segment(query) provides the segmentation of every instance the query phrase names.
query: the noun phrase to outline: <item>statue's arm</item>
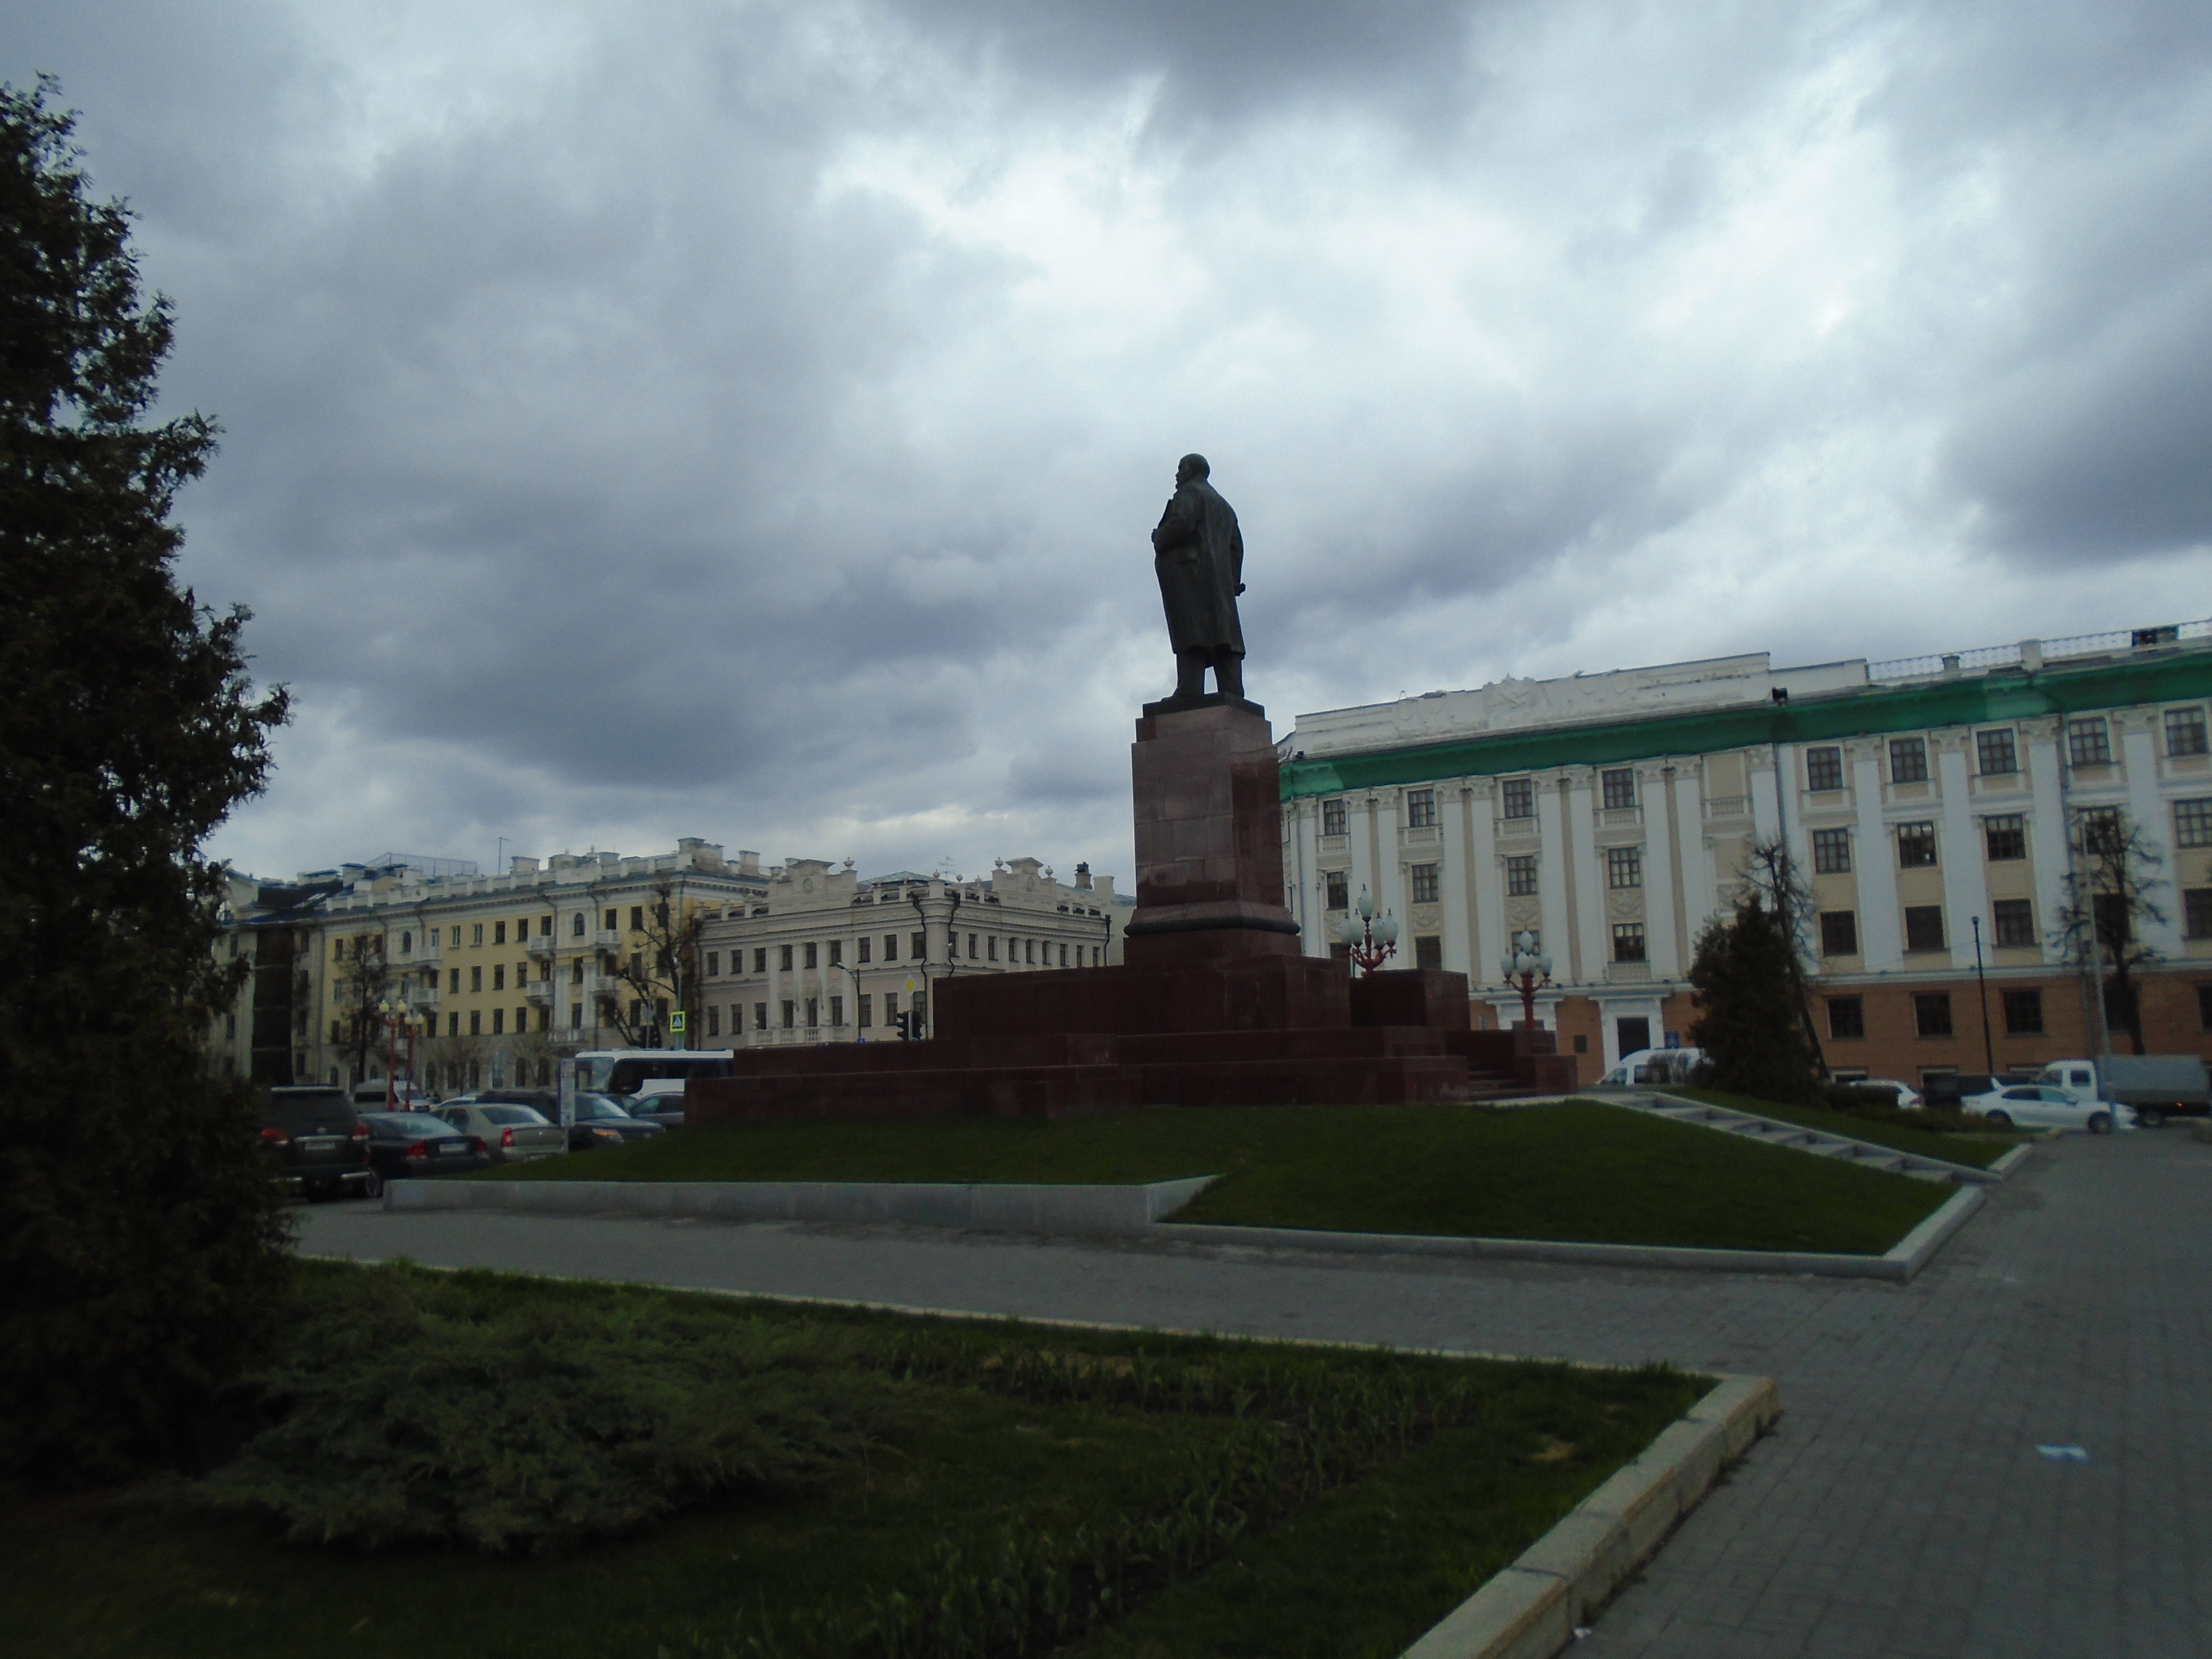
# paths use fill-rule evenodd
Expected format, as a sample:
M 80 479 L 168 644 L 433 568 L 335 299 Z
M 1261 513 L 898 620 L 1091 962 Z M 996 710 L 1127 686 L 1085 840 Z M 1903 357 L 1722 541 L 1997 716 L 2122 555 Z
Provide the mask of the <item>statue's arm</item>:
M 1232 526 L 1232 580 L 1236 593 L 1240 595 L 1246 590 L 1242 577 L 1244 550 L 1241 534 L 1241 526 Z
M 1178 490 L 1167 505 L 1158 526 L 1152 533 L 1152 543 L 1157 551 L 1164 552 L 1171 548 L 1191 541 L 1195 535 L 1197 514 L 1195 499 L 1189 491 Z

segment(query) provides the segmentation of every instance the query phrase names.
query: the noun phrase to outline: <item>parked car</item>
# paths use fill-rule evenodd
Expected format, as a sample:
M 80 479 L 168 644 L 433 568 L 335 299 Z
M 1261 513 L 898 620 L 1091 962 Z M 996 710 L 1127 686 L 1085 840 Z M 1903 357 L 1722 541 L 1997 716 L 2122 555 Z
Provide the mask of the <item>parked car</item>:
M 469 1172 L 488 1167 L 492 1160 L 481 1137 L 460 1133 L 439 1116 L 419 1113 L 363 1113 L 361 1121 L 368 1127 L 368 1158 L 386 1180 L 421 1178 Z
M 1970 1109 L 1965 1103 L 1969 1098 L 2002 1089 L 2011 1080 L 1987 1074 L 1942 1073 L 1924 1077 L 1920 1090 L 1923 1105 L 1930 1109 L 1950 1108 L 1961 1110 Z
M 684 1093 L 680 1090 L 625 1097 L 610 1097 L 633 1119 L 656 1124 L 665 1130 L 680 1127 L 685 1122 L 685 1101 Z
M 494 1164 L 525 1163 L 568 1153 L 568 1137 L 557 1123 L 551 1122 L 535 1107 L 516 1103 L 470 1100 L 447 1103 L 427 1111 L 457 1130 L 482 1139 Z
M 1901 1109 L 1920 1109 L 1925 1105 L 1921 1092 L 1911 1086 L 1899 1080 L 1886 1079 L 1861 1079 L 1851 1080 L 1846 1086 L 1887 1091 L 1894 1094 L 1897 1107 Z
M 405 1079 L 391 1080 L 377 1078 L 360 1080 L 352 1086 L 348 1097 L 357 1111 L 420 1109 L 427 1101 L 428 1097 L 418 1091 L 412 1091 Z
M 2134 1109 L 2120 1103 L 2094 1099 L 2080 1100 L 2065 1090 L 2045 1084 L 2015 1085 L 1971 1097 L 1959 1103 L 1960 1111 L 1982 1117 L 1995 1127 L 2052 1127 L 2100 1134 L 2138 1127 Z
M 2144 1126 L 2157 1127 L 2170 1115 L 2203 1115 L 2212 1103 L 2212 1085 L 2203 1057 L 2195 1054 L 2111 1055 L 2101 1062 L 2086 1059 L 2061 1060 L 2047 1063 L 2037 1081 L 2062 1088 L 2075 1097 L 2120 1102 L 2134 1108 Z
M 1705 1060 L 1703 1049 L 1695 1048 L 1638 1049 L 1623 1056 L 1620 1063 L 1605 1075 L 1598 1086 L 1620 1087 L 1678 1085 L 1691 1082 L 1696 1069 Z
M 338 1088 L 276 1085 L 265 1091 L 261 1115 L 259 1144 L 278 1160 L 289 1188 L 313 1196 L 339 1194 L 374 1197 L 381 1193 L 381 1179 L 369 1158 L 370 1133 Z
M 659 1124 L 632 1118 L 623 1109 L 617 1097 L 596 1091 L 579 1090 L 575 1096 L 575 1118 L 568 1131 L 568 1146 L 570 1152 L 586 1152 L 656 1136 L 665 1132 Z M 477 1097 L 478 1101 L 531 1106 L 551 1123 L 558 1123 L 559 1104 L 557 1091 L 484 1091 Z

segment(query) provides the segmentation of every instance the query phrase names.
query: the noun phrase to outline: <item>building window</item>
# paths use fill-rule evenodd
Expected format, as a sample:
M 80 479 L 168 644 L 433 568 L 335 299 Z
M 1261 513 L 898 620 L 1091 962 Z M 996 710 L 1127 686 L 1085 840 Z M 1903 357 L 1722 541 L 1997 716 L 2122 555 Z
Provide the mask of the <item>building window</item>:
M 1443 966 L 1442 941 L 1438 935 L 1419 935 L 1414 939 L 1415 957 L 1414 966 L 1418 969 L 1441 969 Z
M 718 952 L 709 951 L 705 955 L 705 976 L 709 978 L 720 976 L 720 957 Z
M 895 934 L 887 934 L 883 937 L 883 960 L 886 963 L 897 961 L 897 941 Z
M 1537 859 L 1534 854 L 1509 856 L 1506 861 L 1507 892 L 1510 896 L 1531 896 L 1537 893 Z
M 796 1003 L 790 1000 L 783 1000 L 781 1006 L 782 1029 L 792 1030 L 796 1028 Z
M 470 990 L 471 994 L 480 994 L 483 990 L 483 969 L 481 965 L 473 965 L 469 969 L 470 979 Z
M 1936 951 L 1945 949 L 1943 912 L 1940 906 L 1906 907 L 1905 911 L 1905 947 L 1908 951 Z
M 2191 888 L 2183 890 L 2185 934 L 2191 939 L 2212 939 L 2212 888 Z
M 1436 803 L 1433 787 L 1407 791 L 1406 798 L 1407 827 L 1412 828 L 1433 828 L 1436 823 Z
M 2069 763 L 2075 766 L 2108 765 L 2112 760 L 2108 723 L 2103 716 L 2092 716 L 2069 720 L 2067 729 Z
M 926 936 L 925 932 L 916 931 L 911 934 L 909 941 L 911 959 L 919 962 L 925 960 L 927 952 Z
M 401 955 L 411 955 L 413 945 L 411 932 L 403 932 L 400 950 Z
M 2027 857 L 2025 819 L 2021 814 L 1991 815 L 1984 820 L 1986 856 L 1990 861 L 2008 861 L 2022 860 Z
M 604 911 L 603 930 L 611 933 L 618 931 L 618 911 L 611 907 Z
M 1433 863 L 1412 866 L 1409 872 L 1412 902 L 1418 903 L 1437 903 L 1439 893 L 1438 866 Z
M 471 944 L 472 947 L 481 947 L 483 944 L 483 924 L 480 923 L 471 924 Z
M 642 905 L 631 907 L 629 923 L 629 929 L 633 932 L 644 932 L 644 913 Z
M 986 940 L 987 959 L 991 962 L 995 962 L 999 959 L 998 936 L 989 936 Z
M 2200 706 L 2166 710 L 2164 720 L 2166 752 L 2171 757 L 2202 755 L 2208 753 L 2207 726 L 2203 710 Z
M 461 926 L 455 923 L 451 929 L 450 946 L 457 948 L 461 945 Z
M 569 1026 L 572 1030 L 581 1030 L 583 1024 L 583 1003 L 580 1002 L 571 1002 Z M 735 1012 L 733 1008 L 733 1034 L 735 1028 Z
M 2176 844 L 2183 848 L 2212 846 L 2212 799 L 2177 800 L 2174 806 Z
M 1947 993 L 1922 993 L 1913 995 L 1917 1035 L 1924 1038 L 1948 1038 L 1954 1035 L 1950 995 Z
M 1349 908 L 1348 885 L 1348 872 L 1333 870 L 1325 873 L 1325 907 L 1334 911 Z
M 455 968 L 448 970 L 449 977 L 448 991 L 457 994 L 460 989 L 460 969 Z
M 504 1008 L 495 1007 L 491 1011 L 491 1028 L 493 1035 L 504 1035 Z
M 2043 1035 L 2045 1029 L 2041 990 L 2035 988 L 2007 990 L 2002 993 L 2002 1007 L 2007 1034 L 2012 1036 Z
M 1613 960 L 1617 963 L 1641 963 L 1646 961 L 1644 928 L 1643 923 L 1620 923 L 1613 926 Z
M 2014 735 L 2011 727 L 1978 731 L 1976 735 L 1978 770 L 1984 775 L 2010 775 L 2019 771 Z
M 1607 849 L 1607 872 L 1609 886 L 1614 890 L 1641 888 L 1641 848 L 1614 848 Z
M 1632 768 L 1603 769 L 1601 774 L 1601 804 L 1607 810 L 1632 808 L 1636 805 L 1634 773 Z
M 2025 899 L 1999 899 L 1992 903 L 1994 943 L 2002 947 L 2033 947 L 2037 943 L 2032 901 Z
M 1891 783 L 1895 784 L 1925 782 L 1928 779 L 1926 740 L 1922 736 L 1892 739 L 1889 744 L 1891 774 Z
M 1035 965 L 1036 958 L 1035 951 L 1036 941 L 1032 940 L 1025 941 L 1026 946 L 1026 962 L 1028 965 Z
M 842 1028 L 844 1024 L 844 1000 L 842 995 L 833 995 L 829 999 L 830 1014 L 830 1024 L 832 1028 Z
M 1505 779 L 1502 785 L 1503 817 L 1508 819 L 1527 819 L 1534 817 L 1533 780 L 1527 777 Z
M 861 964 L 868 964 L 872 960 L 872 939 L 867 936 L 862 936 L 856 940 L 856 961 Z
M 793 945 L 787 944 L 779 946 L 779 968 L 781 971 L 788 972 L 793 970 Z
M 1059 966 L 1062 968 L 1069 967 L 1068 945 L 1063 942 L 1058 948 Z
M 1905 868 L 1934 866 L 1937 862 L 1936 830 L 1933 822 L 1904 823 L 1896 826 L 1899 866 Z
M 857 998 L 857 1025 L 861 1028 L 873 1028 L 873 996 L 870 994 L 861 994 Z
M 504 964 L 494 964 L 492 971 L 493 977 L 492 988 L 495 992 L 504 990 L 505 987 Z
M 896 1025 L 898 1014 L 898 993 L 887 993 L 884 996 L 884 1014 L 886 1025 Z
M 765 974 L 767 970 L 767 949 L 763 947 L 756 947 L 753 953 L 753 973 L 757 974 Z
M 1851 869 L 1850 830 L 1838 828 L 1814 830 L 1812 836 L 1814 869 L 1817 874 L 1849 873 Z
M 1346 801 L 1340 798 L 1324 799 L 1322 805 L 1322 832 L 1324 836 L 1340 836 L 1347 834 L 1347 812 Z
M 842 966 L 842 940 L 833 939 L 828 943 L 828 964 L 833 968 Z
M 1841 750 L 1838 746 L 1810 747 L 1806 752 L 1807 775 L 1808 789 L 1818 792 L 1839 790 L 1843 787 Z
M 763 1001 L 757 1001 L 753 1005 L 755 1028 L 757 1031 L 769 1030 L 769 1005 Z
M 817 952 L 817 945 L 816 942 L 809 941 L 803 945 L 803 966 L 808 969 L 818 969 Z
M 1860 996 L 1839 996 L 1826 999 L 1828 1019 L 1828 1035 L 1832 1039 L 1848 1040 L 1863 1039 L 1865 1035 L 1863 1001 Z
M 507 941 L 507 923 L 503 921 L 495 921 L 493 941 L 494 945 L 504 945 Z
M 805 1000 L 805 1024 L 808 1029 L 817 1029 L 819 1024 L 817 1016 L 818 1002 L 817 999 L 810 998 Z
M 475 1036 L 482 1035 L 481 1024 L 482 1018 L 481 1011 L 471 1010 L 469 1013 L 469 1035 Z
M 1856 913 L 1851 911 L 1825 911 L 1819 914 L 1821 953 L 1825 957 L 1845 957 L 1856 955 L 1859 948 L 1856 924 Z
M 710 1005 L 705 1006 L 707 1034 L 709 1037 L 718 1037 L 720 1034 L 720 1012 L 719 1005 Z

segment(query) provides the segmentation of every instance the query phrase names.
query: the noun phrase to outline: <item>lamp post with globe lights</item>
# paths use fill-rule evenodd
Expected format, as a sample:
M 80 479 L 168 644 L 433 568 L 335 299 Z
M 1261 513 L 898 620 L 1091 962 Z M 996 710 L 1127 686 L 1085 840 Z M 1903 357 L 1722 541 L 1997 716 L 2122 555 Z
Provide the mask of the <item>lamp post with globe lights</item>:
M 1374 973 L 1394 954 L 1399 929 L 1393 913 L 1387 910 L 1379 920 L 1375 917 L 1375 902 L 1367 890 L 1363 886 L 1357 905 L 1340 925 L 1339 939 L 1347 947 L 1351 961 L 1364 973 Z
M 1538 937 L 1532 930 L 1523 929 L 1514 937 L 1513 949 L 1500 960 L 1506 983 L 1516 990 L 1522 1000 L 1526 1029 L 1535 1030 L 1534 997 L 1537 988 L 1551 983 L 1552 958 L 1538 950 Z
M 423 1024 L 422 1017 L 403 1000 L 385 999 L 379 1001 L 376 1008 L 387 1032 L 386 1110 L 398 1110 L 403 1104 L 411 1105 L 414 1091 L 416 1039 Z M 396 1094 L 399 1073 L 398 1066 L 398 1036 L 403 1028 L 407 1034 L 407 1056 L 406 1073 L 410 1101 L 401 1103 Z

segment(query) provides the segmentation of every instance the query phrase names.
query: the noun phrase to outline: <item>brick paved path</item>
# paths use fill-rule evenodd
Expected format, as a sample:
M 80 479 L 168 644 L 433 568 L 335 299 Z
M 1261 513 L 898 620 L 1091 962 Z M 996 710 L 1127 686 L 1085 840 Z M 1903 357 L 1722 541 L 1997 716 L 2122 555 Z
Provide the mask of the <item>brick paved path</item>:
M 453 1214 L 391 1215 L 359 1203 L 305 1211 L 302 1248 L 313 1251 L 1040 1316 L 1626 1362 L 1656 1358 L 1777 1377 L 1787 1415 L 1728 1485 L 1713 1494 L 1575 1652 L 1577 1659 L 1816 1656 L 2212 1656 L 2212 1430 L 2208 1430 L 2208 1308 L 2212 1308 L 2212 1151 L 2171 1130 L 2046 1146 L 1911 1285 L 1125 1244 L 1064 1243 L 905 1231 Z M 2044 1462 L 2037 1443 L 2080 1443 L 2087 1466 Z

